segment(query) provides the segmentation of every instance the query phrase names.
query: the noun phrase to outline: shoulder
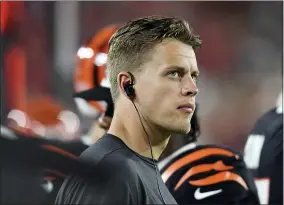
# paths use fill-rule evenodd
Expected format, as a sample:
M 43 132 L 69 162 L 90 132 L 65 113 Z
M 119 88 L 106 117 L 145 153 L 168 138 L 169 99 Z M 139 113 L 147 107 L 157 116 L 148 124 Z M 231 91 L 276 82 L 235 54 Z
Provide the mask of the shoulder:
M 88 148 L 89 147 L 79 141 L 74 141 L 68 142 L 56 140 L 52 140 L 51 143 L 52 144 L 59 147 L 60 148 L 64 150 L 77 156 L 79 156 L 82 152 Z
M 247 164 L 250 169 L 257 169 L 260 164 L 266 166 L 272 162 L 275 157 L 282 156 L 283 150 L 283 114 L 277 113 L 275 108 L 274 108 L 264 114 L 259 118 L 255 124 L 254 128 L 248 136 L 245 146 L 244 152 L 245 156 L 245 160 Z
M 93 184 L 97 185 L 106 181 L 109 181 L 123 183 L 127 183 L 131 181 L 137 181 L 138 175 L 136 169 L 136 164 L 132 157 L 134 157 L 123 149 L 116 149 L 110 152 L 105 153 L 99 152 L 96 150 L 91 150 L 96 147 L 90 147 L 80 156 L 79 161 L 82 166 L 78 172 L 80 174 L 75 178 L 80 179 L 79 181 L 83 183 L 87 180 L 89 185 Z
M 208 172 L 212 170 L 218 171 L 218 169 L 223 170 L 227 170 L 238 167 L 239 169 L 240 165 L 246 170 L 244 163 L 242 154 L 235 151 L 229 148 L 223 146 L 217 145 L 194 145 L 196 146 L 190 144 L 185 146 L 172 154 L 168 157 L 167 162 L 161 169 L 162 177 L 166 183 L 168 179 L 169 180 L 178 180 L 177 178 L 181 177 L 186 172 L 190 170 L 190 175 L 200 174 L 200 171 L 204 172 Z M 199 170 L 197 173 L 195 173 L 195 170 Z M 200 168 L 205 166 L 206 164 L 206 168 Z
M 207 199 L 212 201 L 214 203 L 229 203 L 241 196 L 251 193 L 255 196 L 252 197 L 256 200 L 256 189 L 248 170 L 245 165 L 242 155 L 239 153 L 226 147 L 215 145 L 198 145 L 189 149 L 184 149 L 173 158 L 162 168 L 161 173 L 163 179 L 171 193 L 177 198 L 178 203 L 196 203 L 199 199 L 195 198 L 194 192 L 198 189 L 201 189 L 203 193 L 207 190 L 221 189 L 223 190 L 222 194 L 215 195 Z M 187 195 L 181 194 L 185 192 L 189 193 Z M 207 202 L 205 198 L 201 202 Z M 234 188 L 235 192 L 232 191 Z
M 182 167 L 187 166 L 192 166 L 196 164 L 201 163 L 208 161 L 215 161 L 222 158 L 223 159 L 227 158 L 236 157 L 242 159 L 242 157 L 241 153 L 239 153 L 229 148 L 223 146 L 217 145 L 198 145 L 194 143 L 191 143 L 184 146 L 166 158 L 160 162 L 159 163 L 159 167 L 162 172 L 167 168 L 170 166 L 176 166 L 177 163 L 181 169 Z
M 94 166 L 91 177 L 87 178 L 80 177 L 76 176 L 69 176 L 64 182 L 58 194 L 57 199 L 57 203 L 60 204 L 64 203 L 69 200 L 72 200 L 67 203 L 74 203 L 75 201 L 78 203 L 92 203 L 96 202 L 109 203 L 119 203 L 128 204 L 128 202 L 135 203 L 139 195 L 138 184 L 139 186 L 138 180 L 137 182 L 138 177 L 132 165 L 131 161 L 120 157 L 121 153 L 117 152 L 119 153 L 114 152 L 106 155 Z M 109 193 L 113 193 L 112 194 L 110 199 Z
M 273 135 L 274 132 L 280 129 L 282 129 L 283 123 L 283 113 L 279 113 L 276 108 L 273 108 L 265 113 L 257 120 L 251 133 L 253 136 L 253 134 L 256 135 L 256 134 L 261 135 Z
M 196 148 L 196 143 L 190 143 L 182 147 L 170 155 L 163 159 L 164 160 L 159 161 L 158 166 L 159 169 L 162 170 L 168 165 L 172 162 L 184 155 L 185 153 L 190 152 Z
M 100 169 L 104 170 L 104 174 L 109 174 L 113 175 L 114 173 L 116 174 L 112 177 L 132 178 L 137 177 L 136 166 L 135 160 L 134 160 L 132 155 L 124 150 L 120 149 L 115 151 L 104 156 L 97 165 L 97 168 Z
M 108 171 L 112 173 L 115 171 L 116 175 L 118 175 L 121 173 L 125 175 L 125 173 L 133 175 L 133 171 L 135 173 L 136 163 L 134 154 L 123 146 L 119 139 L 111 136 L 105 135 L 97 142 L 85 150 L 80 156 L 80 160 L 88 163 L 96 167 L 96 169 L 104 169 L 106 174 L 108 174 Z

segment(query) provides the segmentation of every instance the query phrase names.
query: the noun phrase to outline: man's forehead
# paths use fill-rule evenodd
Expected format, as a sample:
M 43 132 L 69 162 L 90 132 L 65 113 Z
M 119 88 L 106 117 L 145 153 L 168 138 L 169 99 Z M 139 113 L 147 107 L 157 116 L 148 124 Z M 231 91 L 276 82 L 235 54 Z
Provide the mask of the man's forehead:
M 178 41 L 170 41 L 172 42 L 162 43 L 154 49 L 156 55 L 166 56 L 168 57 L 173 56 L 184 58 L 192 59 L 194 60 L 196 58 L 195 53 L 193 49 L 190 45 L 185 44 Z
M 197 70 L 198 70 L 197 66 L 197 62 L 196 59 L 195 54 L 193 55 L 189 53 L 173 52 L 169 53 L 165 58 L 163 58 L 161 63 L 164 64 L 164 67 L 172 66 L 183 67 L 184 69 Z
M 195 54 L 193 53 L 195 55 L 181 54 L 177 54 L 177 56 L 179 56 L 189 63 L 191 67 L 193 67 L 197 69 L 197 62 Z
M 162 69 L 163 70 L 167 67 L 173 66 L 180 67 L 184 67 L 185 69 L 192 70 L 198 70 L 197 65 L 195 53 L 192 47 L 188 45 L 178 41 L 174 40 L 175 41 L 160 42 L 152 51 L 151 56 L 151 60 L 147 62 L 143 63 L 145 67 L 150 67 L 152 68 L 153 66 L 157 68 L 157 71 Z
M 183 53 L 178 53 L 175 55 L 179 56 L 190 59 L 194 59 L 195 61 L 196 57 L 194 53 L 193 52 L 193 56 L 192 54 L 188 54 L 187 52 L 187 54 Z
M 156 45 L 156 48 L 161 49 L 166 49 L 171 48 L 173 50 L 178 50 L 183 49 L 190 50 L 194 52 L 194 50 L 191 45 L 187 44 L 177 40 L 173 39 L 169 39 L 165 40 L 161 42 Z

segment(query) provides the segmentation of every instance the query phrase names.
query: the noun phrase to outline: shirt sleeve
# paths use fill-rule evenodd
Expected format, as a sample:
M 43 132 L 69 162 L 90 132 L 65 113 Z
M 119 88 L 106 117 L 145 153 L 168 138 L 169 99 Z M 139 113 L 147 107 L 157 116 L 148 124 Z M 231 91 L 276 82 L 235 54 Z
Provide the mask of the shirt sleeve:
M 129 174 L 129 171 L 125 170 L 124 173 L 121 167 L 114 166 L 110 169 L 111 167 L 101 166 L 99 170 L 101 170 L 99 174 L 97 169 L 92 179 L 84 179 L 73 176 L 67 178 L 64 182 L 57 196 L 55 204 L 115 204 L 138 204 L 137 198 L 138 194 L 138 190 L 134 188 L 138 187 L 134 185 L 136 180 L 134 174 Z

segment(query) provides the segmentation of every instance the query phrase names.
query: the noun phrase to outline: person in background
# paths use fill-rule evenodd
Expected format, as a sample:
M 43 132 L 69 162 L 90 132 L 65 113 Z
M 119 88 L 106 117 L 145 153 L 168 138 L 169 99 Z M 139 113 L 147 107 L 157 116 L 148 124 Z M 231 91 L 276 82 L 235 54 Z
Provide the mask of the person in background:
M 251 170 L 255 178 L 255 182 L 258 190 L 258 193 L 261 204 L 283 204 L 283 96 L 282 91 L 279 95 L 276 106 L 271 109 L 262 115 L 257 121 L 253 129 L 248 137 L 245 147 L 244 154 L 245 158 L 244 158 L 248 168 Z
M 112 24 L 104 27 L 97 32 L 78 49 L 77 54 L 77 61 L 74 74 L 74 86 L 75 92 L 73 97 L 79 112 L 84 116 L 93 119 L 95 119 L 87 134 L 82 137 L 83 142 L 85 142 L 89 145 L 93 144 L 99 138 L 104 134 L 104 130 L 109 127 L 113 113 L 114 106 L 112 100 L 110 90 L 110 83 L 106 74 L 106 65 L 108 49 L 108 42 L 111 37 L 119 27 L 119 24 Z

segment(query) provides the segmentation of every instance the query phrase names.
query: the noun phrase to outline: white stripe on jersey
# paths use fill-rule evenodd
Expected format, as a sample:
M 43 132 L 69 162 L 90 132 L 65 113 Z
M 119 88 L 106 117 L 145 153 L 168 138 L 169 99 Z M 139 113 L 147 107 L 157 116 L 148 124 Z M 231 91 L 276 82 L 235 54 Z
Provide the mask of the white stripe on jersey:
M 195 148 L 197 146 L 196 143 L 190 143 L 182 147 L 172 154 L 164 159 L 158 163 L 158 166 L 159 170 L 163 169 L 170 161 L 176 157 L 184 152 L 186 152 L 188 150 Z

